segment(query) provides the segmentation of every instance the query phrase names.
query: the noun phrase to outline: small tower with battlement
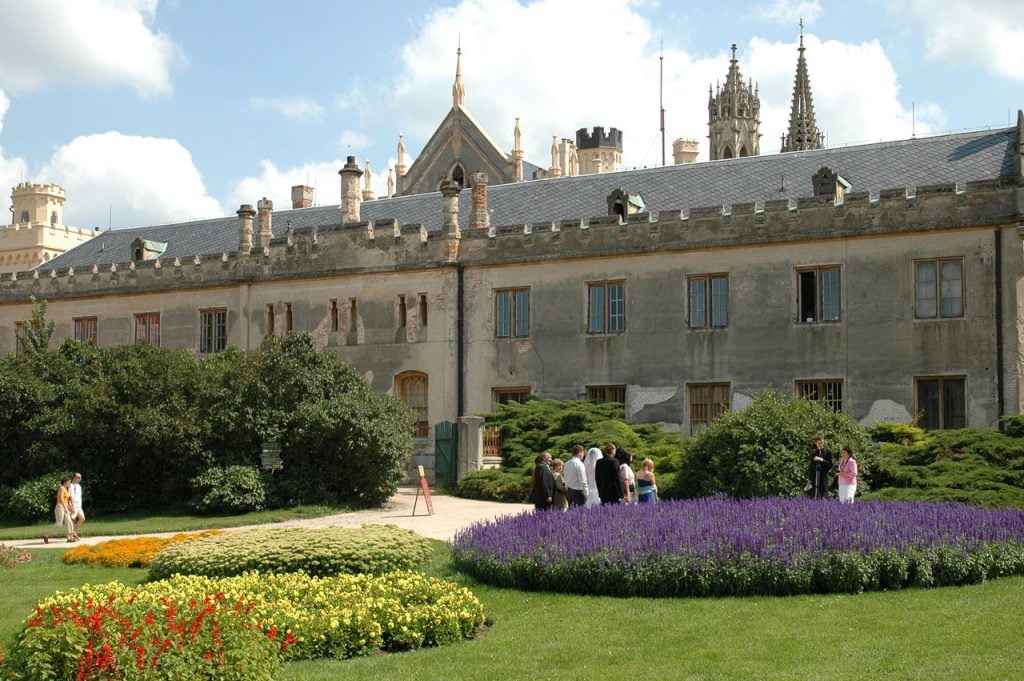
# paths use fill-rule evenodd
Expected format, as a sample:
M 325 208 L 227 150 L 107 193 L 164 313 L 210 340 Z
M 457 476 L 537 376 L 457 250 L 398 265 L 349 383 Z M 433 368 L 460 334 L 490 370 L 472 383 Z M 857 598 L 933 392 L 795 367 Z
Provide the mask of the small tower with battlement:
M 55 184 L 40 184 L 24 182 L 13 187 L 11 195 L 11 226 L 0 227 L 0 273 L 25 271 L 45 262 L 94 236 L 94 230 L 65 226 L 63 222 L 63 211 L 66 198 L 64 188 Z
M 709 118 L 709 159 L 714 160 L 748 156 L 756 156 L 760 154 L 759 143 L 759 109 L 760 105 L 757 85 L 752 82 L 743 82 L 736 55 L 736 44 L 731 45 L 732 54 L 725 84 L 712 91 L 709 85 L 709 100 L 708 104 Z
M 596 125 L 590 132 L 584 127 L 576 131 L 576 150 L 578 162 L 579 174 L 584 175 L 616 171 L 620 169 L 622 153 L 622 132 L 616 128 L 612 127 L 606 133 L 604 128 Z
M 63 211 L 65 200 L 65 189 L 55 184 L 37 184 L 25 182 L 14 187 L 12 191 L 12 224 L 19 225 L 34 225 L 39 224 L 53 226 L 63 226 Z

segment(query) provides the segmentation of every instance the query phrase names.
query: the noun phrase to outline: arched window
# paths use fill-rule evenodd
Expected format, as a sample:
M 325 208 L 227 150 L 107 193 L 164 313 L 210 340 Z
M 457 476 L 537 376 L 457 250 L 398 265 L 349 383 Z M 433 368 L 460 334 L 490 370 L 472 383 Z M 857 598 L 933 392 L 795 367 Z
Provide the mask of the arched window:
M 616 201 L 613 205 L 613 213 L 619 216 L 622 221 L 624 221 L 626 217 L 626 211 L 624 205 L 622 201 Z
M 430 436 L 428 416 L 428 377 L 425 373 L 414 371 L 408 371 L 395 376 L 395 395 L 404 401 L 414 411 L 414 419 L 413 436 L 422 438 Z
M 134 260 L 139 261 L 143 260 L 143 249 L 141 248 L 136 248 L 134 252 Z
M 460 164 L 456 164 L 453 168 L 451 174 L 451 180 L 458 184 L 459 188 L 462 189 L 465 187 L 465 176 L 463 168 Z
M 57 213 L 58 212 L 55 211 L 51 212 L 50 221 L 51 226 L 53 226 L 57 224 Z
M 745 146 L 741 146 L 739 150 L 739 157 L 747 157 L 749 154 Z
M 723 151 L 722 158 L 725 159 L 729 159 L 733 158 L 733 152 L 730 146 L 726 146 Z

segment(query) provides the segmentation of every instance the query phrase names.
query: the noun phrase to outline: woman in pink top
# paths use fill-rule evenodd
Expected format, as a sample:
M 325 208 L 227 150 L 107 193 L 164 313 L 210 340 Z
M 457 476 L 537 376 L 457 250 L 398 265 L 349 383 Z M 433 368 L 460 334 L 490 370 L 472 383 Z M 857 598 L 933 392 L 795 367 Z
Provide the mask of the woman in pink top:
M 852 449 L 848 446 L 842 447 L 842 459 L 837 468 L 838 476 L 838 483 L 839 499 L 841 503 L 853 503 L 856 490 L 858 466 L 857 462 L 852 456 Z

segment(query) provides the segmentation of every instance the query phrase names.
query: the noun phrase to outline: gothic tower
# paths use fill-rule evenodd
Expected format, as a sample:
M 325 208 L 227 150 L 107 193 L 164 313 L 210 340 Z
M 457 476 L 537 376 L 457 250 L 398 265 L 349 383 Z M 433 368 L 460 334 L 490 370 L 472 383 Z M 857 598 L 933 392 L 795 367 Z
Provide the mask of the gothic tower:
M 757 86 L 751 82 L 743 83 L 736 55 L 736 45 L 733 43 L 729 70 L 724 87 L 717 87 L 713 95 L 709 84 L 709 160 L 726 159 L 736 157 L 759 155 L 759 100 Z
M 803 42 L 803 23 L 801 19 L 800 26 L 800 33 L 799 52 L 788 131 L 782 138 L 781 152 L 819 149 L 824 147 L 823 136 L 816 124 L 808 73 L 804 54 L 805 50 Z

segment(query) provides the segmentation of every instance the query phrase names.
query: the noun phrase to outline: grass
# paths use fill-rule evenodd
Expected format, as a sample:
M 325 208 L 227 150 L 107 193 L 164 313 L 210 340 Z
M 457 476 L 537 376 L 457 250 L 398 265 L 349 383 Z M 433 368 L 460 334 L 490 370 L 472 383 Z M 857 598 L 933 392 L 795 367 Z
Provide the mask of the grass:
M 846 595 L 729 599 L 623 599 L 519 592 L 480 585 L 453 572 L 444 546 L 439 542 L 425 572 L 465 583 L 480 597 L 494 626 L 477 640 L 445 647 L 341 661 L 323 660 L 286 664 L 281 678 L 287 680 L 417 680 L 429 678 L 464 679 L 624 679 L 648 677 L 670 679 L 929 679 L 966 679 L 990 681 L 1019 678 L 1020 670 L 1016 653 L 1024 644 L 1024 578 L 1015 577 L 967 587 Z M 39 551 L 35 561 L 0 573 L 0 642 L 9 646 L 20 620 L 38 599 L 53 590 L 115 579 L 134 584 L 144 579 L 145 571 L 61 565 L 57 552 Z
M 90 517 L 82 527 L 81 536 L 109 536 L 133 534 L 149 534 L 167 532 L 178 532 L 225 528 L 249 525 L 272 523 L 297 519 L 319 517 L 354 510 L 347 507 L 333 507 L 317 505 L 308 505 L 225 516 L 200 516 L 185 514 L 164 513 L 159 515 L 150 515 L 139 512 Z M 8 521 L 0 521 L 0 540 L 17 540 L 41 538 L 44 531 L 52 525 L 52 521 L 28 526 L 15 524 Z

